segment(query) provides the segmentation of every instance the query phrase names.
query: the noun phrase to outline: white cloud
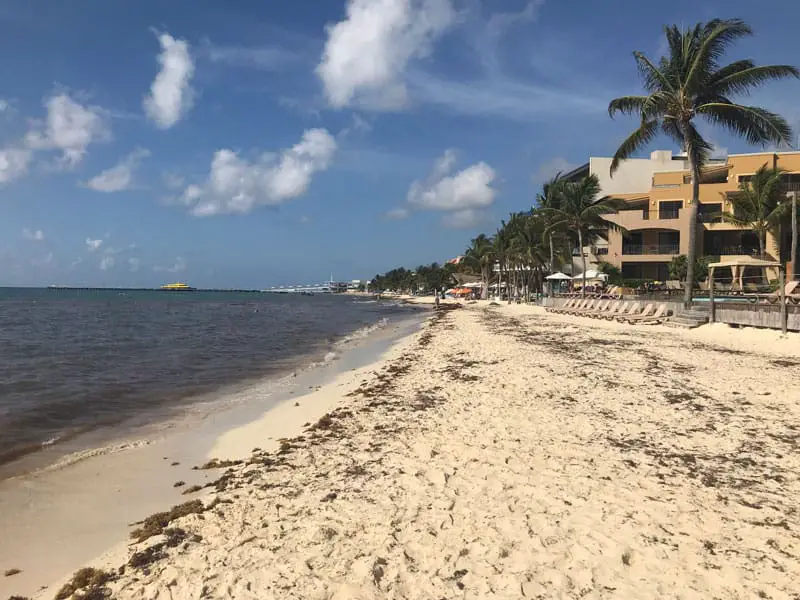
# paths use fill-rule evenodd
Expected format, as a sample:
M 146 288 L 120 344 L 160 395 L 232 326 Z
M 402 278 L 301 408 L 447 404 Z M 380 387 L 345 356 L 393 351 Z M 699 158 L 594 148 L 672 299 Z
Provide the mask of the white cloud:
M 42 230 L 30 230 L 25 227 L 22 231 L 22 235 L 24 239 L 32 241 L 44 241 L 45 236 Z
M 458 229 L 467 229 L 476 227 L 481 224 L 488 221 L 489 216 L 486 212 L 472 209 L 467 209 L 445 214 L 441 220 L 446 227 Z
M 113 255 L 107 255 L 102 258 L 99 266 L 100 270 L 104 271 L 114 267 L 116 263 L 116 260 Z
M 492 186 L 496 173 L 488 164 L 481 162 L 470 166 L 452 175 L 450 174 L 455 164 L 455 153 L 449 149 L 435 164 L 431 174 L 427 180 L 414 182 L 409 189 L 407 200 L 409 205 L 416 208 L 428 210 L 451 211 L 455 212 L 489 207 L 494 201 L 497 192 Z
M 136 272 L 140 270 L 141 263 L 139 259 L 134 257 L 132 257 L 128 259 L 129 271 L 132 272 Z
M 158 265 L 153 267 L 153 270 L 157 272 L 162 272 L 177 273 L 185 271 L 187 266 L 185 261 L 182 257 L 177 257 L 174 263 L 170 266 L 162 266 Z
M 0 98 L 0 113 L 3 113 L 10 109 L 10 105 L 8 101 L 4 99 Z
M 258 205 L 277 205 L 306 192 L 315 173 L 327 169 L 337 149 L 336 141 L 326 129 L 312 129 L 304 132 L 301 142 L 277 156 L 273 153 L 265 153 L 253 163 L 241 158 L 234 150 L 225 149 L 215 152 L 207 181 L 202 185 L 189 185 L 184 191 L 180 199 L 195 216 L 208 216 L 226 213 L 248 213 Z
M 207 42 L 205 48 L 208 58 L 214 63 L 238 67 L 248 67 L 270 71 L 276 71 L 288 68 L 298 61 L 299 57 L 296 53 L 279 46 L 269 45 L 255 46 L 217 45 Z
M 399 207 L 389 210 L 386 214 L 386 218 L 392 220 L 401 220 L 406 219 L 409 215 L 408 209 Z
M 537 170 L 532 177 L 532 183 L 539 184 L 548 181 L 557 175 L 567 173 L 578 167 L 579 165 L 572 163 L 561 157 L 554 157 L 541 165 Z
M 539 10 L 544 3 L 544 0 L 530 0 L 521 11 L 513 12 L 501 12 L 492 14 L 487 23 L 487 29 L 490 35 L 497 36 L 501 36 L 509 27 L 519 24 L 535 21 L 538 16 Z
M 94 252 L 100 249 L 103 243 L 103 239 L 96 239 L 86 238 L 85 243 L 89 252 Z
M 327 27 L 328 38 L 317 72 L 322 81 L 328 101 L 333 107 L 340 108 L 356 103 L 375 109 L 396 109 L 406 104 L 407 94 L 404 75 L 409 63 L 430 53 L 434 43 L 455 21 L 456 14 L 449 0 L 349 0 L 346 7 L 346 19 Z
M 144 99 L 144 108 L 147 115 L 160 128 L 167 129 L 173 126 L 185 116 L 192 107 L 194 96 L 194 91 L 190 84 L 195 69 L 193 61 L 189 51 L 189 44 L 184 40 L 177 40 L 168 34 L 164 33 L 158 37 L 162 50 L 157 59 L 162 68 L 152 83 L 150 94 Z
M 165 185 L 168 189 L 172 190 L 176 190 L 181 188 L 185 183 L 185 179 L 184 177 L 174 173 L 164 173 L 162 177 Z
M 27 135 L 26 140 L 28 147 L 35 150 L 53 149 L 62 151 L 61 166 L 71 168 L 80 163 L 84 157 L 90 144 L 111 140 L 111 134 L 107 113 L 99 107 L 82 105 L 64 93 L 48 98 L 45 104 L 47 111 L 46 123 L 37 123 Z
M 20 177 L 26 173 L 33 154 L 29 149 L 9 147 L 0 150 L 0 184 L 8 183 Z
M 83 258 L 82 257 L 78 257 L 73 261 L 72 262 L 71 261 L 70 268 L 74 268 L 79 265 L 83 262 Z
M 149 150 L 137 148 L 115 166 L 104 171 L 91 179 L 86 183 L 87 187 L 96 191 L 106 193 L 123 191 L 131 188 L 133 184 L 133 174 L 140 164 L 143 159 L 150 155 Z

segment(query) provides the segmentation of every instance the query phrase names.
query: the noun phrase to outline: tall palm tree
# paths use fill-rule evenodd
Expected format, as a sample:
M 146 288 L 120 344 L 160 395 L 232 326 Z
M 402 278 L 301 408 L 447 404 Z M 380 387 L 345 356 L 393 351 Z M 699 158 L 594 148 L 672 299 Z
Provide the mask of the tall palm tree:
M 576 182 L 566 182 L 559 188 L 559 207 L 542 209 L 543 213 L 552 217 L 549 229 L 562 229 L 574 233 L 577 237 L 582 262 L 583 278 L 582 295 L 585 295 L 586 279 L 586 258 L 583 250 L 584 244 L 594 242 L 602 231 L 610 229 L 625 233 L 624 228 L 606 219 L 604 215 L 613 214 L 626 205 L 625 201 L 606 196 L 598 198 L 601 188 L 597 175 L 591 174 Z
M 788 65 L 756 66 L 752 60 L 739 60 L 723 66 L 719 63 L 728 48 L 736 41 L 752 34 L 751 28 L 740 19 L 722 20 L 715 19 L 682 31 L 676 26 L 664 27 L 669 53 L 656 64 L 640 52 L 633 52 L 647 95 L 627 96 L 612 100 L 608 107 L 610 116 L 620 113 L 639 116 L 640 126 L 624 140 L 615 154 L 611 167 L 612 174 L 623 160 L 648 144 L 661 132 L 678 142 L 686 153 L 692 177 L 692 198 L 689 207 L 689 243 L 685 303 L 691 303 L 696 251 L 697 207 L 699 199 L 700 172 L 712 149 L 712 145 L 703 137 L 695 126 L 695 117 L 701 117 L 712 124 L 721 126 L 753 145 L 776 144 L 789 144 L 792 138 L 791 128 L 784 118 L 763 108 L 737 104 L 731 99 L 736 95 L 746 95 L 752 90 L 772 80 L 800 76 L 796 68 Z
M 481 299 L 487 299 L 491 273 L 495 260 L 496 255 L 493 240 L 484 234 L 480 234 L 475 238 L 471 240 L 471 244 L 465 254 L 465 263 L 480 273 L 483 282 L 483 286 L 481 294 Z
M 558 208 L 560 188 L 563 186 L 564 182 L 561 178 L 561 172 L 557 172 L 555 176 L 543 184 L 542 193 L 538 194 L 536 201 L 538 209 L 547 208 L 551 209 Z M 551 228 L 548 233 L 549 251 L 549 268 L 552 273 L 554 270 L 555 250 L 554 247 L 554 232 Z
M 792 194 L 791 223 L 792 228 L 791 241 L 791 248 L 792 274 L 790 274 L 792 280 L 797 280 L 800 269 L 798 263 L 798 219 L 800 219 L 800 215 L 798 213 L 798 191 L 794 191 Z
M 749 182 L 742 182 L 738 193 L 729 197 L 734 210 L 722 212 L 721 216 L 723 220 L 739 227 L 753 230 L 758 237 L 760 256 L 764 257 L 766 253 L 766 236 L 768 232 L 776 232 L 782 219 L 791 210 L 791 205 L 785 201 L 785 194 L 781 188 L 781 169 L 769 168 L 765 164 L 757 170 Z

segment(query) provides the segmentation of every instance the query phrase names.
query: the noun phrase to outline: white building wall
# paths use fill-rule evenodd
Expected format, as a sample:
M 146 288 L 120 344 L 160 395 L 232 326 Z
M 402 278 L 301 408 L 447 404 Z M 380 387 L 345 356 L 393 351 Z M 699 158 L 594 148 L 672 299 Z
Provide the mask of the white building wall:
M 617 171 L 611 177 L 610 170 L 612 157 L 591 157 L 589 162 L 590 173 L 595 174 L 599 179 L 603 195 L 646 193 L 651 189 L 653 173 L 664 171 L 674 171 L 683 169 L 685 165 L 683 160 L 674 160 L 671 151 L 653 151 L 649 159 L 627 159 L 621 162 Z

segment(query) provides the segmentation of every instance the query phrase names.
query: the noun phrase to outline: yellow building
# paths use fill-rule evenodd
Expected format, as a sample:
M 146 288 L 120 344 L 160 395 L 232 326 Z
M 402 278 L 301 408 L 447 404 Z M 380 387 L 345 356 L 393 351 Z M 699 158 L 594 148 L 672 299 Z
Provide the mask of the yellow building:
M 591 172 L 599 176 L 604 195 L 626 198 L 629 207 L 608 218 L 624 227 L 628 232 L 625 236 L 609 230 L 607 247 L 598 258 L 618 266 L 625 277 L 662 280 L 668 279 L 667 266 L 674 256 L 688 253 L 689 228 L 687 207 L 692 197 L 691 173 L 683 156 L 672 156 L 671 152 L 653 152 L 650 159 L 625 160 L 613 177 L 609 176 L 610 158 L 592 158 L 588 164 L 568 175 L 574 177 Z M 696 239 L 698 255 L 708 255 L 725 262 L 744 256 L 753 256 L 759 253 L 758 239 L 754 232 L 722 221 L 717 215 L 723 211 L 734 212 L 729 198 L 738 192 L 740 184 L 746 181 L 763 165 L 784 169 L 784 188 L 789 198 L 792 193 L 800 193 L 800 152 L 763 152 L 759 153 L 729 155 L 726 159 L 710 161 L 701 175 L 698 214 L 698 229 Z M 767 235 L 766 257 L 785 262 L 791 261 L 791 223 L 788 217 L 778 236 Z

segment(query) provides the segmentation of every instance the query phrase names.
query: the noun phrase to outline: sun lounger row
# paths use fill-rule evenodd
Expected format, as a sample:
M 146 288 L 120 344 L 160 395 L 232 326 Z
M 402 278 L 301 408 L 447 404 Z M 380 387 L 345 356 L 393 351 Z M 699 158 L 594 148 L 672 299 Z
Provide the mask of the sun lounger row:
M 620 298 L 621 296 L 620 290 L 621 290 L 620 286 L 612 286 L 607 289 L 599 292 L 588 292 L 585 296 L 579 291 L 577 291 L 559 294 L 559 297 L 567 297 L 585 299 L 587 298 L 592 299 Z
M 553 313 L 587 317 L 625 322 L 632 324 L 644 323 L 649 324 L 657 324 L 662 322 L 672 315 L 672 311 L 664 304 L 656 305 L 652 303 L 644 305 L 634 302 L 625 302 L 620 300 L 576 299 L 567 301 L 563 306 L 547 308 L 546 310 Z

